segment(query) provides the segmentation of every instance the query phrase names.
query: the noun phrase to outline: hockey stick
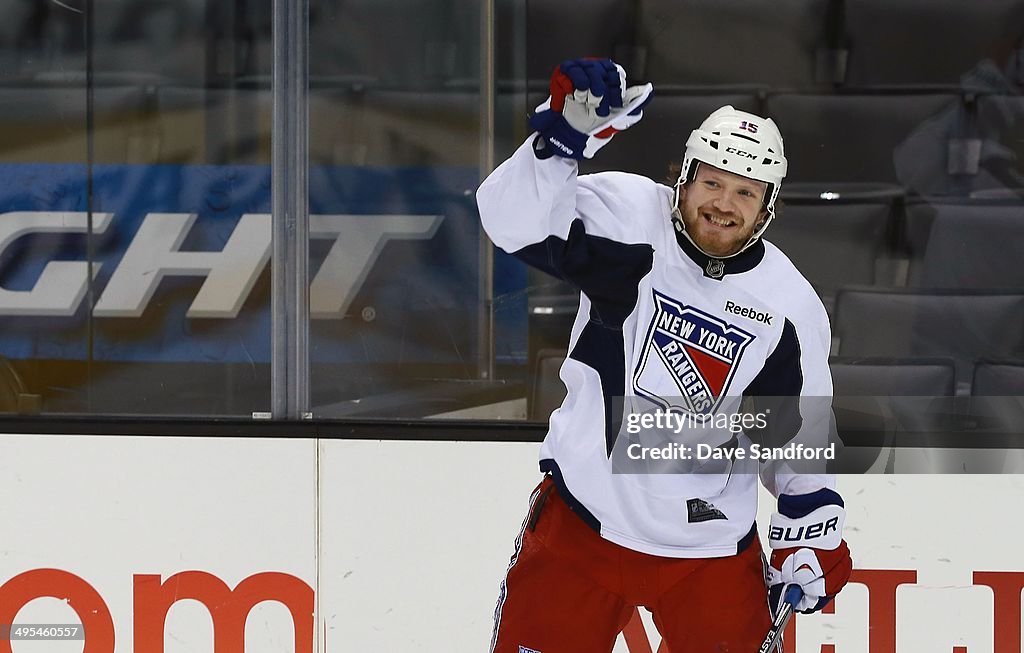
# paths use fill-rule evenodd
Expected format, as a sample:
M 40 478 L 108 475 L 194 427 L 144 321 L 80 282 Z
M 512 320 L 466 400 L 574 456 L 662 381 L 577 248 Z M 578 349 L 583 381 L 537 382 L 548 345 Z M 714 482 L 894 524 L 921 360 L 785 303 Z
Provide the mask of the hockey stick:
M 758 651 L 758 653 L 768 653 L 774 649 L 780 643 L 782 633 L 788 623 L 795 607 L 800 601 L 803 595 L 802 588 L 798 585 L 791 585 L 786 588 L 783 604 L 773 621 L 772 625 Z

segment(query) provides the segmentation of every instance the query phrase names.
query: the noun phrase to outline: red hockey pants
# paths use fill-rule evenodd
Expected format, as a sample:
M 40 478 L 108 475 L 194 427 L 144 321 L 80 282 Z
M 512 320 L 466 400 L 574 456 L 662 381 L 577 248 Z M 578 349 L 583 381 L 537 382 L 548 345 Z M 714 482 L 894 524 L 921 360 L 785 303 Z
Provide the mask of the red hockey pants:
M 771 624 L 761 549 L 758 539 L 737 555 L 717 558 L 685 559 L 662 557 L 634 551 L 603 539 L 572 512 L 560 496 L 549 476 L 536 489 L 496 607 L 492 653 L 605 653 L 612 650 L 616 638 L 639 605 L 648 608 L 671 653 L 751 653 L 757 650 Z

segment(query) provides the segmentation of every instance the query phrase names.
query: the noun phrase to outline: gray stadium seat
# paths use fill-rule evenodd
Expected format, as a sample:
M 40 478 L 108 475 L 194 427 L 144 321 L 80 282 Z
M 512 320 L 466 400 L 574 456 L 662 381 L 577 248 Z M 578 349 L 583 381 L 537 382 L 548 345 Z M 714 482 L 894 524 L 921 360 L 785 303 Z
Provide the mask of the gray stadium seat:
M 898 432 L 938 432 L 949 425 L 948 419 L 955 387 L 955 363 L 950 358 L 920 359 L 878 358 L 833 358 L 829 361 L 834 387 L 833 409 L 838 431 L 848 446 L 864 435 L 884 436 L 891 440 Z M 863 471 L 874 463 L 881 450 L 868 448 L 856 451 L 860 470 L 849 469 L 849 449 L 846 455 L 846 472 Z
M 882 396 L 904 396 L 931 397 L 952 396 L 955 389 L 955 366 L 952 358 L 917 359 L 897 358 L 870 358 L 834 357 L 829 362 L 832 374 L 835 397 Z
M 685 84 L 736 84 L 751 83 L 793 87 L 803 87 L 814 83 L 816 49 L 822 44 L 828 0 L 777 0 L 761 3 L 744 0 L 691 0 L 683 3 L 673 0 L 640 0 L 638 44 L 646 50 L 646 76 L 656 83 Z
M 846 84 L 856 86 L 901 85 L 958 85 L 963 75 L 983 59 L 1009 44 L 1018 42 L 1024 31 L 1024 4 L 1019 0 L 986 0 L 982 2 L 963 2 L 959 0 L 905 0 L 895 3 L 890 0 L 846 0 L 846 25 L 850 46 Z
M 876 284 L 876 262 L 885 252 L 891 205 L 887 203 L 845 203 L 821 202 L 785 204 L 766 232 L 766 238 L 780 248 L 820 293 L 828 306 L 840 286 L 852 284 Z
M 877 288 L 843 288 L 837 293 L 833 334 L 839 339 L 838 356 L 921 357 L 951 357 L 956 361 L 959 390 L 969 385 L 973 361 L 982 358 L 1024 358 L 1024 293 L 985 291 L 921 291 Z
M 545 87 L 555 66 L 564 60 L 582 57 L 612 58 L 625 66 L 628 74 L 635 78 L 644 75 L 631 61 L 630 47 L 634 37 L 633 2 L 621 0 L 528 0 L 526 16 L 526 68 L 528 78 Z
M 663 92 L 657 87 L 654 98 L 645 110 L 643 120 L 625 134 L 617 137 L 600 151 L 600 155 L 581 164 L 581 173 L 603 170 L 618 170 L 641 174 L 663 183 L 668 180 L 670 165 L 681 163 L 686 142 L 691 132 L 713 111 L 724 105 L 731 105 L 740 110 L 758 112 L 758 96 L 748 90 L 728 93 L 710 93 L 708 88 L 704 93 Z
M 925 203 L 909 204 L 906 214 L 906 233 L 910 251 L 909 286 L 932 288 L 1024 288 L 1024 267 L 1020 263 L 1021 244 L 1024 240 L 1024 203 Z
M 7 80 L 30 79 L 41 73 L 72 70 L 84 72 L 86 67 L 85 46 L 85 13 L 81 11 L 72 11 L 53 2 L 41 3 L 24 0 L 3 0 L 0 10 L 3 19 L 0 31 L 0 49 L 3 53 L 3 78 Z
M 479 4 L 470 0 L 324 0 L 313 4 L 316 10 L 310 22 L 310 74 L 317 77 L 351 78 L 356 77 L 370 78 L 389 88 L 440 88 L 446 80 L 477 77 L 479 64 Z
M 975 430 L 1019 435 L 1024 444 L 1024 361 L 982 361 L 975 365 L 971 393 L 969 414 Z
M 100 73 L 116 73 L 131 72 L 158 75 L 179 83 L 202 84 L 206 78 L 208 25 L 204 2 L 199 0 L 107 0 L 94 9 L 94 69 Z M 269 31 L 264 38 L 269 42 Z
M 827 182 L 834 181 L 899 183 L 893 163 L 894 150 L 927 119 L 960 102 L 959 96 L 951 94 L 854 95 L 777 94 L 767 97 L 765 112 L 777 122 L 784 138 L 789 166 L 787 182 Z
M 1024 362 L 1018 361 L 980 361 L 975 366 L 972 387 L 972 395 L 981 396 L 1007 396 L 1012 395 L 1024 397 Z M 1024 420 L 1017 425 L 1024 429 Z
M 179 83 L 203 83 L 206 67 L 206 40 L 211 27 L 205 16 L 203 0 L 105 0 L 95 5 L 91 45 L 92 69 L 96 76 L 127 73 L 146 74 L 173 79 Z M 33 78 L 42 75 L 76 72 L 84 74 L 86 67 L 84 2 L 35 2 L 28 0 L 0 0 L 0 14 L 4 19 L 0 32 L 0 62 L 6 79 Z

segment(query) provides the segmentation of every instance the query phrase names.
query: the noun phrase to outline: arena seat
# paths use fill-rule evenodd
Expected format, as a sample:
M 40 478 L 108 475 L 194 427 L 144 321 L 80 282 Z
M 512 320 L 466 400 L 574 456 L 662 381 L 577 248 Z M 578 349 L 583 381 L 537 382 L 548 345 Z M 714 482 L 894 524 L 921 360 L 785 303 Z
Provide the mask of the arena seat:
M 972 395 L 981 396 L 993 396 L 1014 395 L 1024 397 L 1024 362 L 1020 361 L 980 361 L 975 365 L 972 386 Z M 1018 427 L 1024 428 L 1024 421 L 1017 423 Z
M 214 32 L 203 0 L 105 0 L 92 12 L 91 73 L 98 86 L 103 76 L 132 74 L 162 77 L 177 83 L 202 83 L 206 69 L 207 31 Z M 0 1 L 0 14 L 4 19 L 0 29 L 0 61 L 5 79 L 24 79 L 50 75 L 86 74 L 86 15 L 83 3 L 40 3 L 21 0 Z M 209 3 L 218 7 L 227 3 Z M 265 38 L 269 41 L 269 25 Z
M 838 290 L 833 327 L 839 341 L 837 354 L 841 356 L 920 357 L 951 357 L 956 361 L 958 392 L 962 393 L 969 385 L 974 361 L 981 358 L 1024 358 L 1024 293 L 974 290 L 926 290 L 855 287 L 846 287 Z
M 779 247 L 819 292 L 828 306 L 840 286 L 852 284 L 871 285 L 879 282 L 876 275 L 877 261 L 885 253 L 892 206 L 888 203 L 854 203 L 819 202 L 785 204 L 766 232 L 766 239 Z
M 683 3 L 671 0 L 640 0 L 637 44 L 646 54 L 645 76 L 656 84 L 720 84 L 729 85 L 753 83 L 787 87 L 804 87 L 814 84 L 816 49 L 822 44 L 829 0 L 778 0 L 768 3 L 754 3 L 744 0 L 693 0 Z
M 907 396 L 930 397 L 952 396 L 955 389 L 955 364 L 952 358 L 918 358 L 832 357 L 829 362 L 832 374 L 835 397 L 880 396 Z
M 1018 446 L 1024 443 L 1024 360 L 987 360 L 975 363 L 969 408 L 967 412 L 970 428 L 979 435 L 994 434 L 1010 437 L 1012 442 Z M 1007 462 L 1003 468 L 1010 469 L 1013 463 L 1018 463 L 1015 471 L 1019 471 L 1024 452 L 1018 447 L 1007 454 Z
M 174 2 L 159 0 L 108 0 L 93 13 L 95 25 L 94 69 L 98 73 L 121 72 L 148 73 L 165 77 L 178 83 L 200 84 L 205 80 L 207 65 L 207 19 L 204 3 L 199 0 L 181 0 Z M 270 42 L 269 28 L 262 37 L 265 41 Z
M 957 425 L 954 400 L 956 366 L 951 358 L 904 359 L 900 358 L 830 358 L 834 389 L 833 408 L 838 432 L 845 445 L 837 470 L 844 473 L 890 472 L 897 453 L 889 446 L 900 443 L 902 433 L 924 434 L 944 432 Z
M 784 137 L 789 168 L 787 182 L 829 182 L 833 181 L 899 183 L 893 162 L 894 150 L 927 119 L 961 102 L 958 95 L 942 93 L 936 94 L 865 95 L 843 94 L 828 95 L 780 93 L 771 95 L 766 99 L 766 114 L 776 121 Z
M 314 3 L 310 26 L 310 69 L 312 76 L 342 78 L 365 77 L 374 79 L 387 88 L 441 88 L 446 80 L 478 76 L 480 4 L 466 0 L 334 0 Z
M 958 86 L 962 76 L 982 60 L 994 54 L 1005 45 L 1017 42 L 1024 33 L 1024 4 L 1019 0 L 987 0 L 983 2 L 962 2 L 958 0 L 902 0 L 895 4 L 889 0 L 845 0 L 845 24 L 849 41 L 849 54 L 846 84 L 859 87 L 882 86 L 941 85 Z
M 638 79 L 644 75 L 631 60 L 630 50 L 634 36 L 634 3 L 621 0 L 530 0 L 527 4 L 526 23 L 526 72 L 533 85 L 546 89 L 553 69 L 562 61 L 582 57 L 613 58 L 625 67 L 631 78 Z
M 978 202 L 940 203 L 936 202 L 914 202 L 906 207 L 906 234 L 910 257 L 908 286 L 931 288 L 1024 288 L 1024 268 L 1019 262 L 1020 243 L 1024 241 L 1024 203 Z

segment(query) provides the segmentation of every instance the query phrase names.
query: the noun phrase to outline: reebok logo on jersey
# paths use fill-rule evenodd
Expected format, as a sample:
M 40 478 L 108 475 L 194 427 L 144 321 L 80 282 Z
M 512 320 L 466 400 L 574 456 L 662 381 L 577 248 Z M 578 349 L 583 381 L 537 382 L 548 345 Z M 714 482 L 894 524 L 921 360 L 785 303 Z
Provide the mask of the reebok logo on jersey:
M 634 373 L 633 386 L 638 395 L 646 397 L 665 408 L 676 408 L 696 414 L 712 414 L 727 390 L 743 352 L 755 336 L 695 307 L 685 305 L 654 290 L 655 309 L 644 346 L 644 350 Z
M 731 301 L 727 301 L 725 305 L 725 311 L 736 314 L 768 325 L 772 325 L 773 316 L 766 312 L 760 312 L 752 308 L 741 306 Z

